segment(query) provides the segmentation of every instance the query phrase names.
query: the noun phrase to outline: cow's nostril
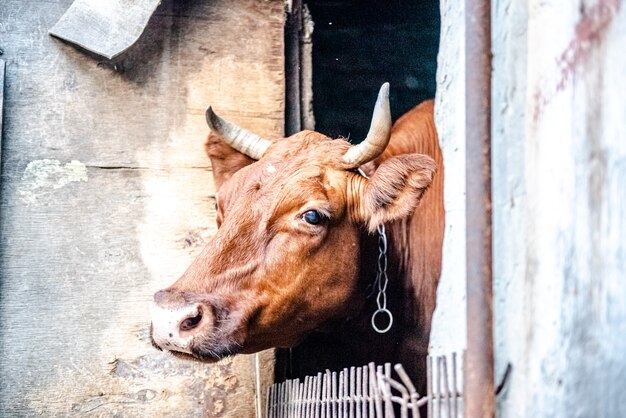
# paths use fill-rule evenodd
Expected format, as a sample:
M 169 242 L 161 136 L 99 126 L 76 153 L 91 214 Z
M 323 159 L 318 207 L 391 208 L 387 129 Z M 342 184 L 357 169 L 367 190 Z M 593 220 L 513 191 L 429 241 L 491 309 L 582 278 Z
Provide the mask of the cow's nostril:
M 181 322 L 180 329 L 182 331 L 188 331 L 193 329 L 198 326 L 198 325 L 202 319 L 202 313 L 198 313 L 196 316 L 187 318 Z

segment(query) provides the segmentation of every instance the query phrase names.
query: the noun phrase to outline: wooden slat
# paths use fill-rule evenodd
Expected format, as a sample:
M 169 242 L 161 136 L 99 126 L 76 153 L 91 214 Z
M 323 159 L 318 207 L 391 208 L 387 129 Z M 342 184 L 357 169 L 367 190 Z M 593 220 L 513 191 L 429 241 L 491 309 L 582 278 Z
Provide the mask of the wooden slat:
M 6 79 L 4 110 L 4 146 L 0 208 L 0 383 L 0 416 L 254 416 L 254 364 L 252 356 L 242 356 L 213 365 L 179 361 L 153 349 L 148 341 L 149 305 L 153 292 L 174 282 L 215 231 L 210 167 L 202 146 L 208 131 L 203 114 L 208 103 L 237 123 L 266 136 L 282 136 L 284 120 L 283 2 L 249 0 L 163 1 L 138 43 L 117 62 L 117 72 L 45 33 L 69 7 L 70 0 L 39 1 L 5 0 L 0 10 L 0 37 L 11 76 Z M 267 352 L 261 359 L 265 386 L 272 374 Z
M 5 62 L 2 60 L 0 60 L 0 163 L 2 155 L 1 147 L 2 143 L 3 121 L 3 113 L 4 91 L 4 82 L 5 66 Z

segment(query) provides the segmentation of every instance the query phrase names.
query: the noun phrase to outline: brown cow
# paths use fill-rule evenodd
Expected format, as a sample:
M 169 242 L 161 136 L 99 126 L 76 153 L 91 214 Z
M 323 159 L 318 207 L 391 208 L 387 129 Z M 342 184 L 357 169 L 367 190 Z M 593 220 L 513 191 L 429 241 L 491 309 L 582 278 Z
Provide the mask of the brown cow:
M 392 128 L 388 97 L 388 83 L 380 91 L 368 137 L 360 144 L 353 146 L 341 139 L 332 140 L 318 132 L 304 131 L 287 138 L 271 142 L 224 121 L 208 109 L 207 120 L 212 130 L 206 146 L 213 167 L 217 190 L 218 232 L 181 278 L 168 288 L 155 294 L 152 309 L 152 337 L 155 345 L 183 356 L 211 361 L 236 353 L 251 353 L 271 347 L 293 347 L 308 337 L 314 354 L 336 357 L 340 352 L 354 365 L 371 361 L 403 361 L 419 382 L 423 382 L 425 357 L 440 268 L 443 231 L 443 177 L 442 160 L 434 125 L 432 101 L 423 103 L 402 117 Z M 387 223 L 389 277 L 388 304 L 395 317 L 390 334 L 377 334 L 369 325 L 375 297 L 367 298 L 376 273 L 378 225 Z M 348 348 L 360 343 L 366 347 L 357 350 Z M 368 174 L 368 179 L 356 171 L 359 167 Z

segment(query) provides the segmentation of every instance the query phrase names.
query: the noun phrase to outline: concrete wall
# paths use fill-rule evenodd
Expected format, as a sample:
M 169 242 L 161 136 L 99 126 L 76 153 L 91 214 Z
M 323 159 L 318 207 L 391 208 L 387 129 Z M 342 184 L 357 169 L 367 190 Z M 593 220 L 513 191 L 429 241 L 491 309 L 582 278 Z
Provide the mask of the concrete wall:
M 498 403 L 501 417 L 611 417 L 623 415 L 626 408 L 626 248 L 622 237 L 626 236 L 626 64 L 626 12 L 621 0 L 606 0 L 561 2 L 532 0 L 524 4 L 514 1 L 499 3 L 494 12 L 494 80 L 493 135 L 495 330 L 497 376 L 509 362 L 513 365 L 512 379 Z
M 465 93 L 464 60 L 464 5 L 450 0 L 441 0 L 441 37 L 438 61 L 435 117 L 446 170 L 444 190 L 444 203 L 446 214 L 446 223 L 443 250 L 442 272 L 437 294 L 437 306 L 434 314 L 431 334 L 430 353 L 434 355 L 442 355 L 454 352 L 461 353 L 465 347 L 466 338 L 465 273 Z
M 626 233 L 626 86 L 626 10 L 621 0 L 606 0 L 561 2 L 532 0 L 524 2 L 505 0 L 493 5 L 493 109 L 492 154 L 493 174 L 494 295 L 496 379 L 497 383 L 510 362 L 513 371 L 497 404 L 500 417 L 605 417 L 622 415 L 626 409 L 626 246 L 622 241 Z M 442 34 L 438 73 L 437 119 L 446 166 L 446 234 L 444 246 L 444 265 L 432 333 L 431 353 L 440 354 L 463 349 L 465 342 L 464 151 L 463 13 L 456 4 L 442 0 Z

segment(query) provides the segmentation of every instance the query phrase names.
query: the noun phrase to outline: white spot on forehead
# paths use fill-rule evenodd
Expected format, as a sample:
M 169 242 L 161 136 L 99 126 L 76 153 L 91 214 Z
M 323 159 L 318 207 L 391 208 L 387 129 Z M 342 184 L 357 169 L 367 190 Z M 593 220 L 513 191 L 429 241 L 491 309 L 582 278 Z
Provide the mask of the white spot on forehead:
M 276 170 L 275 166 L 270 163 L 266 166 L 265 171 L 269 174 L 273 174 L 277 171 Z

